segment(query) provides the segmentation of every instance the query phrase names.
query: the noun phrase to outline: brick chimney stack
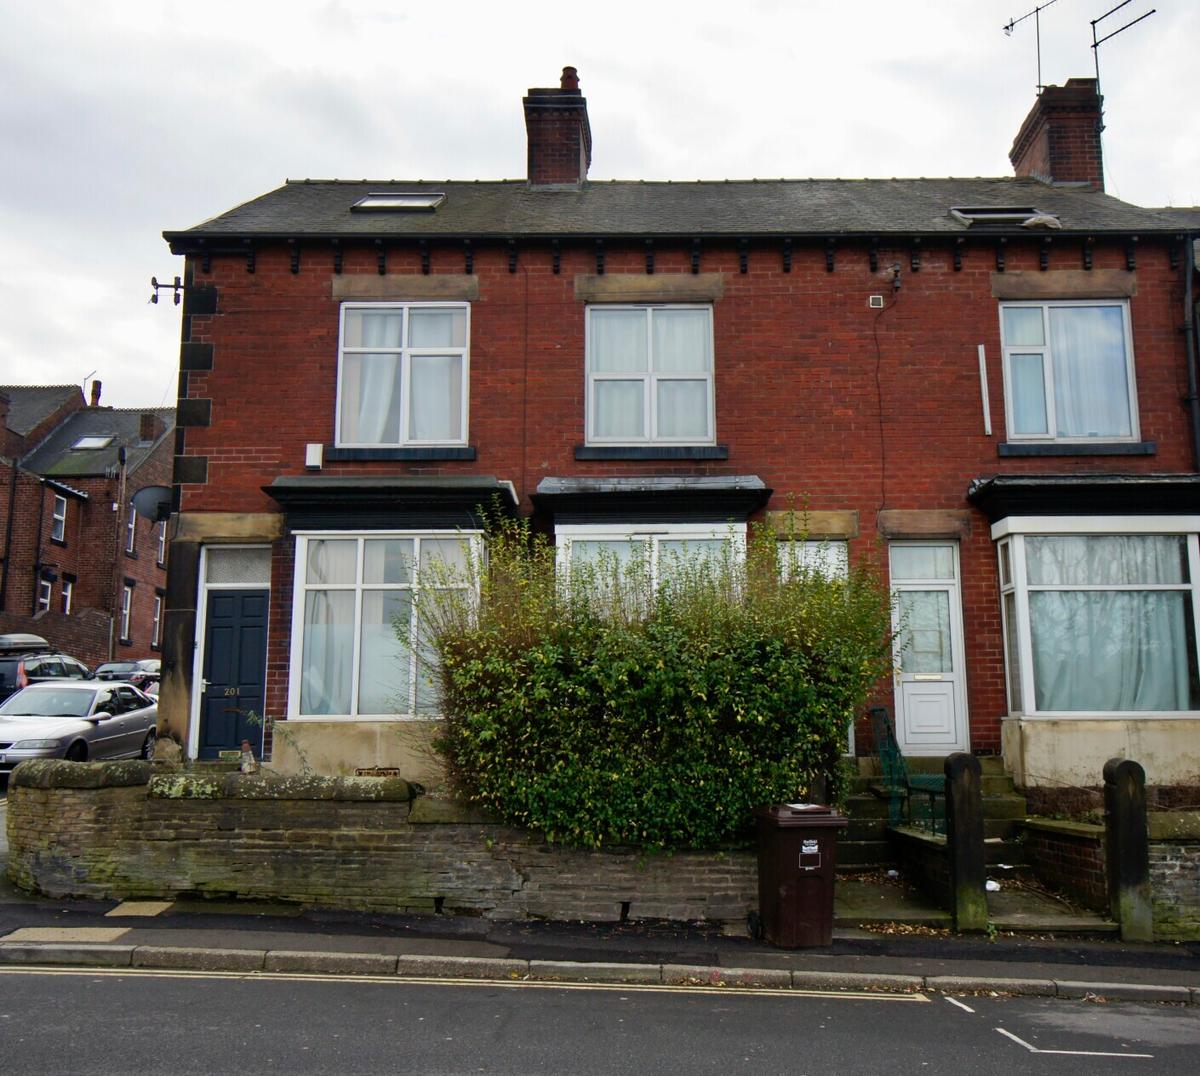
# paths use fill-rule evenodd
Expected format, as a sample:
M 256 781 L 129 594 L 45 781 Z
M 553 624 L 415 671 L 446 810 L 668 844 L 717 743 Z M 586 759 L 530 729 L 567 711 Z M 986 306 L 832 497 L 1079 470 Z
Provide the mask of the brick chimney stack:
M 139 434 L 139 440 L 144 443 L 149 443 L 155 441 L 163 430 L 163 426 L 158 416 L 152 412 L 144 412 L 140 415 Z
M 1032 177 L 1051 182 L 1085 182 L 1100 192 L 1104 190 L 1101 142 L 1102 119 L 1101 102 L 1095 78 L 1071 78 L 1062 86 L 1046 86 L 1024 121 L 1009 153 L 1016 175 Z
M 90 406 L 95 407 L 99 407 L 102 385 L 101 380 L 93 379 L 91 387 L 90 401 Z
M 523 102 L 528 140 L 527 175 L 530 186 L 537 188 L 579 187 L 585 182 L 591 158 L 591 135 L 586 99 L 579 93 L 579 81 L 576 69 L 569 66 L 563 68 L 560 88 L 530 88 Z

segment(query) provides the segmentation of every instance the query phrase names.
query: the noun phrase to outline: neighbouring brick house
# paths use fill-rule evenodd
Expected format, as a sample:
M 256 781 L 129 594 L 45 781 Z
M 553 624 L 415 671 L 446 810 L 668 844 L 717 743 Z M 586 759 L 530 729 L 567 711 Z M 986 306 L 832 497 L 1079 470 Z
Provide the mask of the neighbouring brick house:
M 425 779 L 434 707 L 417 650 L 391 631 L 411 619 L 424 557 L 479 531 L 478 506 L 495 498 L 553 533 L 565 558 L 708 548 L 799 505 L 831 565 L 878 557 L 908 619 L 894 685 L 886 685 L 906 753 L 1001 752 L 1020 781 L 1095 784 L 1104 759 L 1128 753 L 1159 783 L 1200 782 L 1200 687 L 1195 624 L 1200 594 L 1198 415 L 1183 324 L 1194 227 L 1103 193 L 1096 85 L 1086 78 L 1044 89 L 1012 147 L 1014 178 L 662 182 L 590 182 L 591 127 L 573 68 L 557 88 L 528 91 L 528 179 L 496 182 L 296 181 L 166 239 L 187 260 L 163 715 L 193 756 L 262 737 L 262 713 L 275 720 L 275 763 L 338 772 L 378 763 Z
M 93 382 L 90 407 L 79 386 L 0 386 L 0 533 L 4 557 L 0 564 L 0 633 L 27 632 L 45 637 L 52 646 L 93 665 L 115 658 L 154 656 L 160 650 L 166 582 L 166 524 L 138 517 L 131 509 L 131 496 L 143 487 L 171 483 L 173 408 L 121 409 L 99 406 L 100 382 Z

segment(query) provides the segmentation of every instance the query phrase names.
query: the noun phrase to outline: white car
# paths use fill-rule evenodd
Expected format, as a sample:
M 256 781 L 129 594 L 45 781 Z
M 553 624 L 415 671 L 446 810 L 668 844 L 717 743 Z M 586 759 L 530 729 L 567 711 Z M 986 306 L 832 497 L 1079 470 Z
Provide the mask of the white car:
M 157 716 L 157 703 L 130 683 L 62 680 L 44 682 L 21 689 L 0 705 L 0 774 L 8 773 L 21 761 L 40 758 L 63 758 L 73 761 L 124 758 L 149 758 L 153 754 Z

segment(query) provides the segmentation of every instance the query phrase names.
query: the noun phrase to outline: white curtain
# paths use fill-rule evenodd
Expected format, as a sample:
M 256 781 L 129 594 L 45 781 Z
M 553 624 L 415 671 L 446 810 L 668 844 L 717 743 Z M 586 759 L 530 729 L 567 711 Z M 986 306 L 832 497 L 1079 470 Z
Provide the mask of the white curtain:
M 422 441 L 460 440 L 462 436 L 462 391 L 461 358 L 453 355 L 411 355 L 410 390 L 409 439 Z
M 1043 355 L 1036 353 L 1026 354 L 1011 354 L 1009 361 L 1012 386 L 1012 406 L 1014 433 L 1027 435 L 1048 434 L 1048 429 L 1043 362 Z
M 353 633 L 354 593 L 350 591 L 309 591 L 305 600 L 303 657 L 302 662 L 300 712 L 306 715 L 345 715 L 350 713 L 353 651 Z
M 409 712 L 410 700 L 409 683 L 410 663 L 409 640 L 412 600 L 410 591 L 367 591 L 363 592 L 358 701 L 358 714 L 388 714 Z
M 642 439 L 648 434 L 645 426 L 644 405 L 645 384 L 643 380 L 598 380 L 593 383 L 593 436 L 608 439 L 624 437 Z
M 395 444 L 399 441 L 400 383 L 401 358 L 397 350 L 370 354 L 348 354 L 343 357 L 341 389 L 342 393 L 341 440 L 348 443 L 379 444 Z M 400 349 L 402 341 L 403 317 L 401 313 L 370 312 L 349 310 L 346 315 L 344 344 L 348 347 Z
M 1115 306 L 1098 307 L 1052 307 L 1049 312 L 1051 347 L 1054 360 L 1055 403 L 1058 435 L 1073 437 L 1128 436 L 1132 433 L 1125 347 L 1123 309 Z
M 1036 584 L 1085 585 L 1177 584 L 1186 582 L 1184 540 L 1178 536 L 1034 537 L 1026 540 L 1035 699 L 1038 710 L 1081 711 L 1179 711 L 1200 708 L 1190 591 L 1088 590 L 1035 590 Z

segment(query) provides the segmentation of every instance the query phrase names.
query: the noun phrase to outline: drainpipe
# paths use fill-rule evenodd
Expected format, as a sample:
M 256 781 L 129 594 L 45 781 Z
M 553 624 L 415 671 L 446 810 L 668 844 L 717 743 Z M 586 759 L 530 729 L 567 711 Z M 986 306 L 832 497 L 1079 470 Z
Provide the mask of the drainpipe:
M 1197 365 L 1200 360 L 1197 355 L 1196 323 L 1197 313 L 1194 307 L 1193 284 L 1196 270 L 1195 253 L 1195 238 L 1191 235 L 1185 235 L 1185 258 L 1184 327 L 1188 385 L 1187 401 L 1189 405 L 1192 425 L 1194 460 L 1197 471 L 1200 471 L 1200 388 L 1198 388 Z
M 35 615 L 37 611 L 38 596 L 42 565 L 41 558 L 44 521 L 45 495 L 46 490 L 44 479 L 39 479 L 39 505 L 37 531 L 33 569 L 33 590 L 31 604 L 31 615 Z
M 14 525 L 14 510 L 18 476 L 18 466 L 15 456 L 11 461 L 12 473 L 8 501 L 8 510 L 5 539 L 5 550 L 2 569 L 0 569 L 0 613 L 6 609 L 7 589 L 12 540 Z

